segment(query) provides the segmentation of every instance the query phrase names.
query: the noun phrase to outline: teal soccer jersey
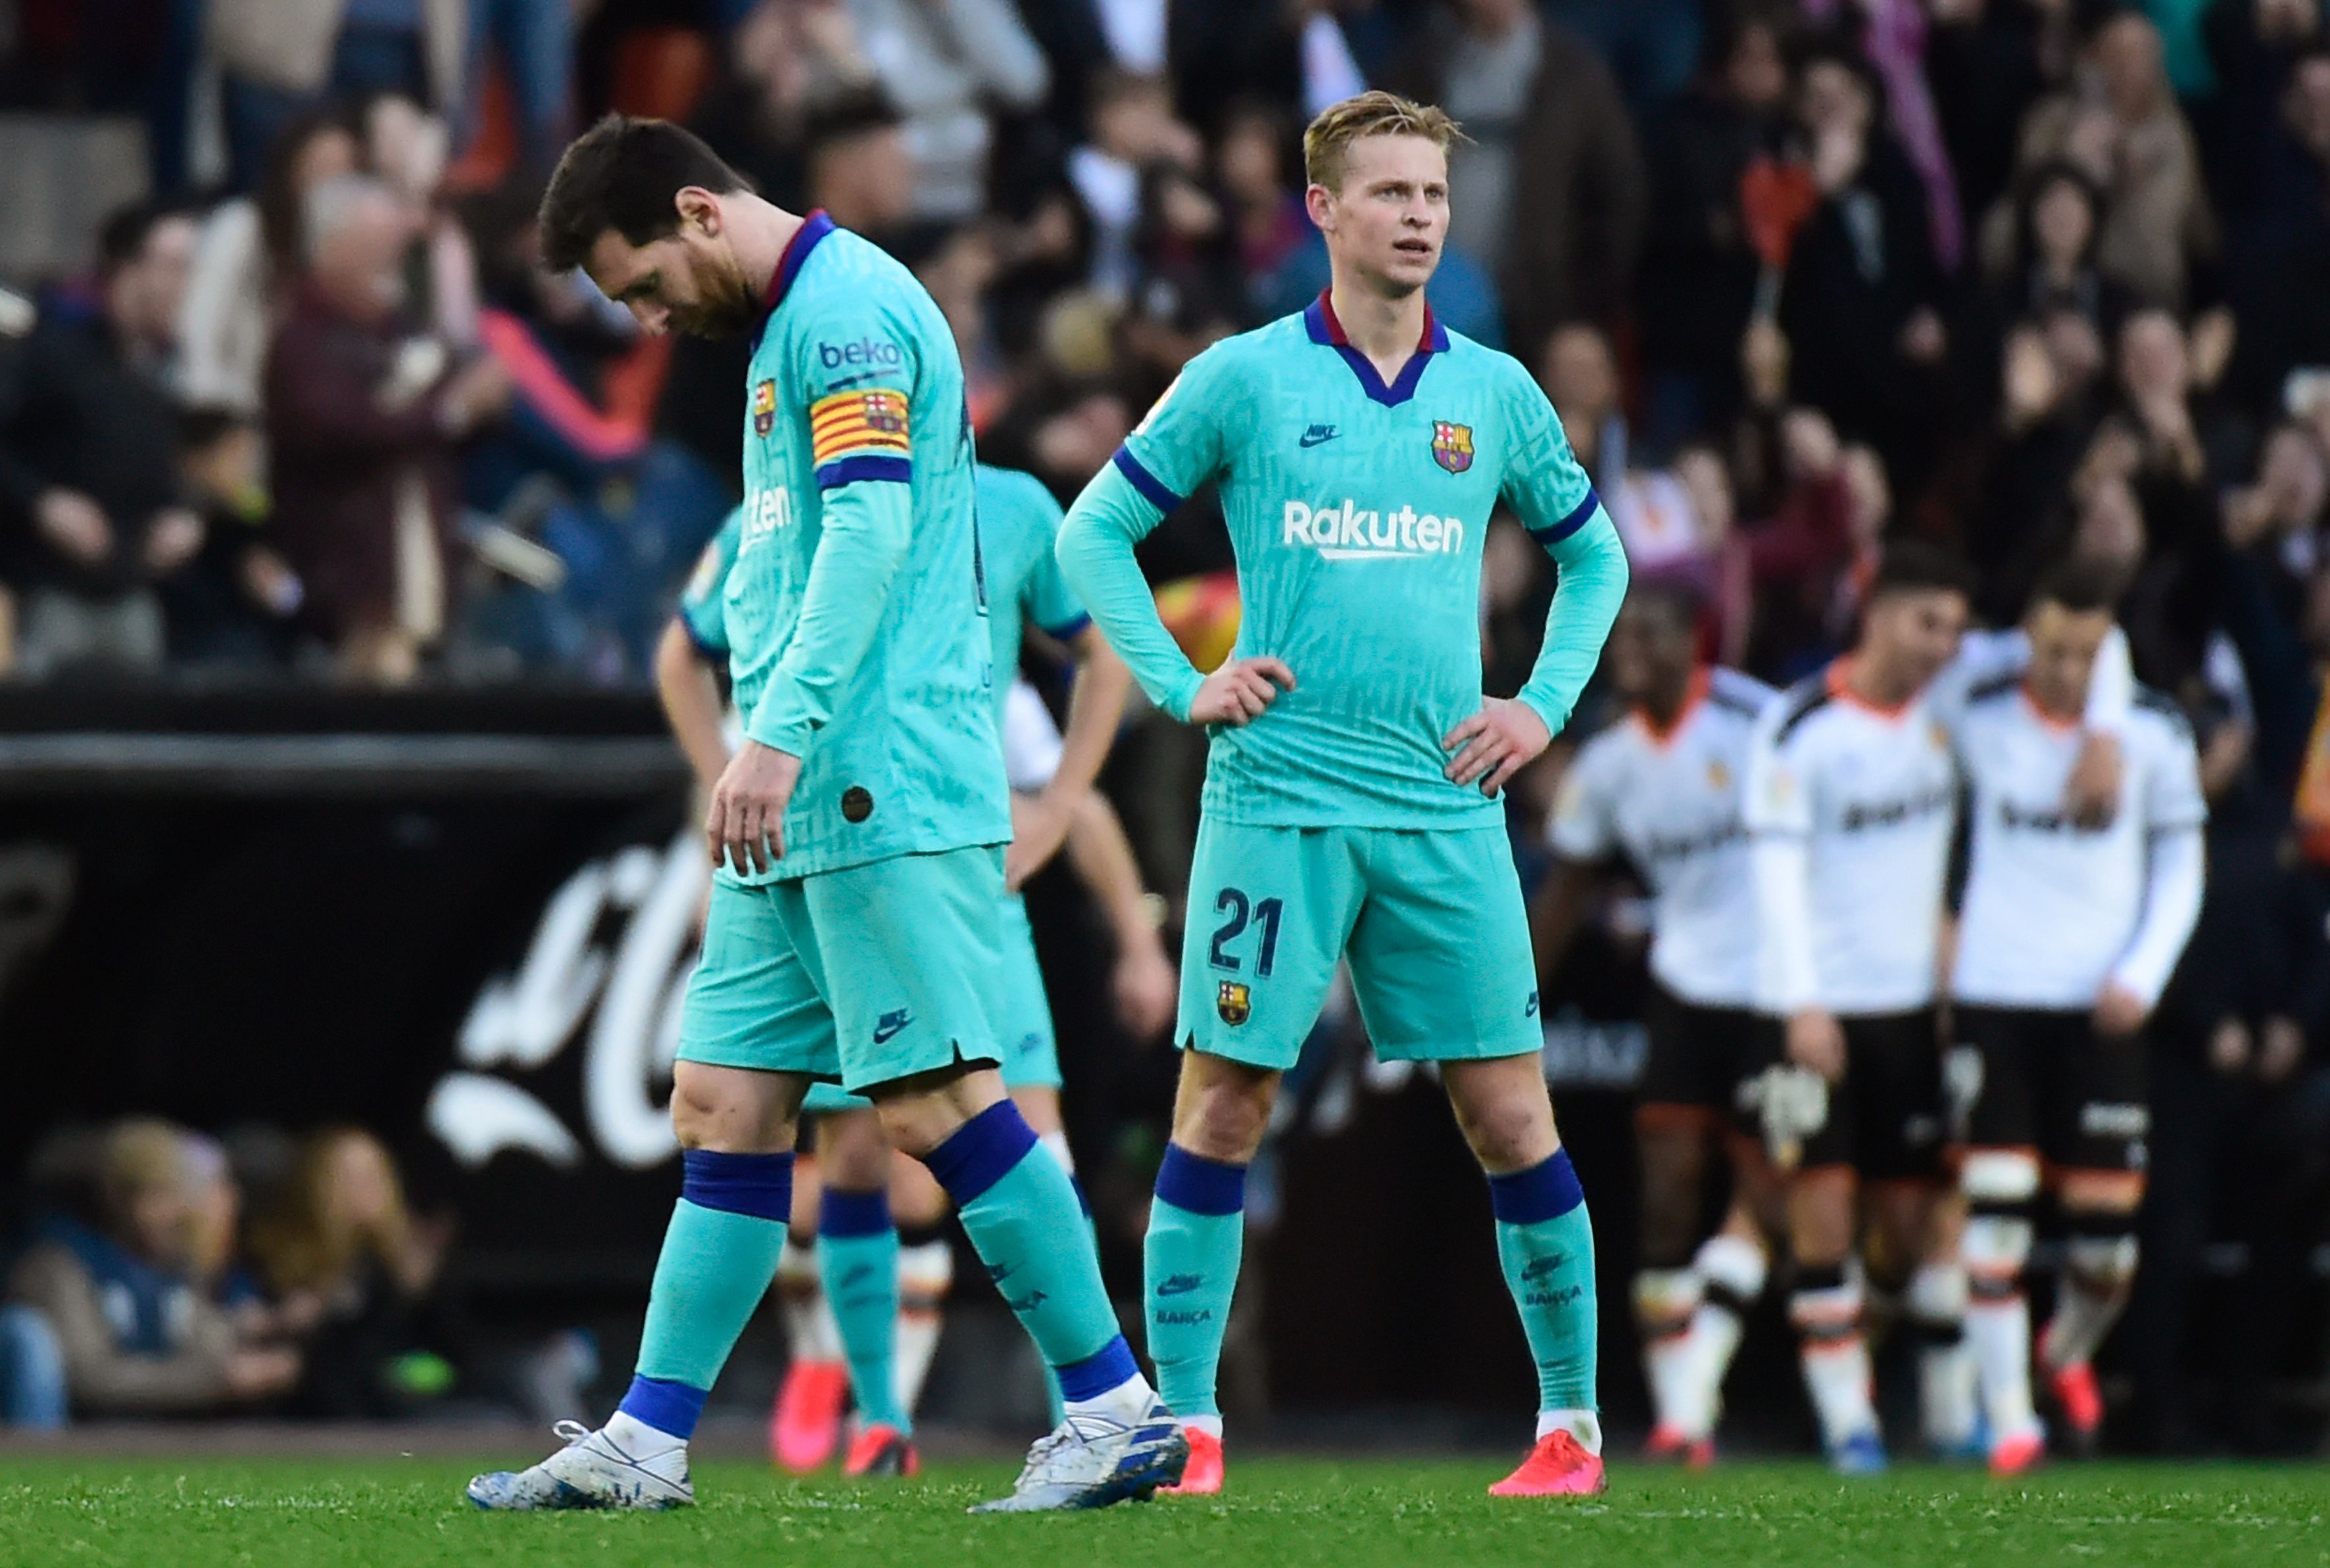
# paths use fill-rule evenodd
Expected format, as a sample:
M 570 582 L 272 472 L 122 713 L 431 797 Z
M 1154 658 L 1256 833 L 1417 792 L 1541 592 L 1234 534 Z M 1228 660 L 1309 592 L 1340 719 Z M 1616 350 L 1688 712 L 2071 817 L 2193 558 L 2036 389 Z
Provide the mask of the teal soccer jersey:
M 700 653 L 725 668 L 730 653 L 725 615 L 726 581 L 736 555 L 743 525 L 743 507 L 733 509 L 701 554 L 682 592 L 677 613 L 683 628 Z
M 992 655 L 975 515 L 972 447 L 961 368 L 945 318 L 909 271 L 872 244 L 814 213 L 788 247 L 775 276 L 748 375 L 742 526 L 722 605 L 737 708 L 749 739 L 801 757 L 804 765 L 784 820 L 785 855 L 761 880 L 798 879 L 893 856 L 1006 843 L 1010 836 L 1008 794 L 995 735 Z
M 1053 551 L 1063 511 L 1043 482 L 1022 471 L 980 464 L 975 471 L 980 524 L 991 608 L 991 647 L 996 720 L 999 730 L 1004 705 L 1018 666 L 1024 623 L 1029 620 L 1057 639 L 1072 639 L 1090 622 L 1061 574 Z
M 1492 510 L 1503 499 L 1549 547 L 1578 530 L 1596 512 L 1595 496 L 1546 397 L 1517 362 L 1426 321 L 1423 343 L 1390 385 L 1345 338 L 1323 295 L 1303 312 L 1216 345 L 1192 361 L 1116 456 L 1117 469 L 1163 512 L 1210 481 L 1217 484 L 1236 559 L 1243 613 L 1234 656 L 1273 655 L 1288 664 L 1298 683 L 1250 725 L 1214 732 L 1203 801 L 1208 818 L 1275 827 L 1443 827 L 1501 822 L 1501 804 L 1444 779 L 1441 737 L 1481 708 L 1480 580 L 1483 540 Z M 1184 713 L 1198 677 L 1184 663 L 1164 704 Z M 1539 711 L 1558 732 L 1574 689 L 1559 712 Z M 1150 672 L 1120 643 L 1146 685 Z

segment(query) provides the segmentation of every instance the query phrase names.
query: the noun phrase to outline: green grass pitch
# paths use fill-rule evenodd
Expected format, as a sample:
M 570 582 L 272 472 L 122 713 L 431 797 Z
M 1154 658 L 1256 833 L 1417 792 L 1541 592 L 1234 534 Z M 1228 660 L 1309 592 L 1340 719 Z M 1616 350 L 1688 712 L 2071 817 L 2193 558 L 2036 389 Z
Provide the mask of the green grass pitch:
M 973 1520 L 961 1509 L 1009 1483 L 1009 1466 L 942 1466 L 918 1482 L 878 1487 L 781 1479 L 746 1463 L 705 1465 L 697 1476 L 702 1503 L 691 1512 L 652 1516 L 484 1516 L 461 1502 L 458 1489 L 473 1467 L 442 1460 L 99 1460 L 17 1457 L 0 1461 L 0 1564 L 182 1565 L 509 1565 L 513 1568 L 772 1568 L 800 1562 L 883 1568 L 1147 1568 L 1508 1564 L 1546 1568 L 1885 1564 L 1889 1568 L 2034 1563 L 2330 1564 L 2330 1474 L 2319 1469 L 2062 1467 L 2018 1484 L 1993 1483 L 1981 1474 L 1913 1468 L 1875 1483 L 1842 1483 L 1809 1464 L 1740 1465 L 1701 1477 L 1624 1467 L 1606 1497 L 1586 1504 L 1521 1505 L 1485 1497 L 1495 1462 L 1274 1459 L 1239 1464 L 1222 1499 L 1161 1500 L 1085 1516 Z

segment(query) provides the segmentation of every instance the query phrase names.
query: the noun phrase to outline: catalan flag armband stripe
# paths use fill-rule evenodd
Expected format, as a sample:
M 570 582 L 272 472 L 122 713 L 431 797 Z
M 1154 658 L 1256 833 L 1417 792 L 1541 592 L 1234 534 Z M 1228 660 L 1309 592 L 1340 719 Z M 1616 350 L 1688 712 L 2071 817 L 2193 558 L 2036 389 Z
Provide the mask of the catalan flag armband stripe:
M 884 388 L 856 388 L 822 397 L 810 407 L 812 461 L 819 468 L 854 452 L 884 454 L 903 458 L 910 455 L 907 396 L 904 392 Z

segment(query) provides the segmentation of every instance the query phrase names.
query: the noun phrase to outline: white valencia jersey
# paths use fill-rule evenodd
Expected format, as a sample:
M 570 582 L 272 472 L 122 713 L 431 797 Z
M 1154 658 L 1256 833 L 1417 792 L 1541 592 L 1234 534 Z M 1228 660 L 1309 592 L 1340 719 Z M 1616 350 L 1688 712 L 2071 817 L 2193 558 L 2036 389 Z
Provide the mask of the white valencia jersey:
M 1872 707 L 1847 690 L 1838 666 L 1792 688 L 1767 709 L 1753 747 L 1745 811 L 1748 827 L 1760 845 L 1804 856 L 1795 903 L 1762 899 L 1757 920 L 1765 964 L 1759 994 L 1783 1015 L 1810 1006 L 1844 1015 L 1895 1015 L 1931 1005 L 1937 992 L 1939 930 L 1956 808 L 1956 774 L 1949 733 L 1927 692 L 1890 711 Z M 1789 879 L 1758 864 L 1759 895 Z
M 1756 1005 L 1758 959 L 1755 901 L 1741 798 L 1755 722 L 1777 694 L 1757 681 L 1728 669 L 1701 670 L 1684 712 L 1662 733 L 1639 710 L 1601 732 L 1583 746 L 1564 781 L 1548 836 L 1552 848 L 1565 858 L 1591 863 L 1623 854 L 1640 874 L 1653 898 L 1651 970 L 1661 984 L 1683 1001 L 1708 1007 L 1747 1008 Z
M 1063 739 L 1043 699 L 1024 678 L 1016 678 L 1007 694 L 1001 735 L 1008 783 L 1014 791 L 1037 792 L 1049 784 L 1063 757 Z
M 2182 713 L 2165 697 L 2141 693 L 2125 723 L 2119 807 L 2107 827 L 2078 827 L 2062 810 L 2067 781 L 2083 740 L 2078 727 L 2041 714 L 2019 680 L 2007 678 L 1976 688 L 1958 725 L 1959 750 L 1970 792 L 1969 861 L 1953 983 L 1957 999 L 1984 1006 L 2082 1010 L 2092 1006 L 2107 979 L 2117 978 L 2149 1001 L 2155 998 L 2185 940 L 2198 903 L 2199 831 L 2206 818 L 2193 741 Z

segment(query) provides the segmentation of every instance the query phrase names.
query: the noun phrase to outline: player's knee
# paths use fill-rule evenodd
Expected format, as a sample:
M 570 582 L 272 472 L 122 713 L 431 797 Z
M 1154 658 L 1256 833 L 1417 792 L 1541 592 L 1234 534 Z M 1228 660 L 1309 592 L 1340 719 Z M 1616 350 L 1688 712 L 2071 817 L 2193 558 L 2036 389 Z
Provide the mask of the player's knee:
M 1842 1263 L 1853 1246 L 1856 1187 L 1850 1169 L 1823 1168 L 1799 1174 L 1789 1195 L 1787 1217 L 1791 1249 L 1799 1267 L 1832 1267 Z
M 2011 1300 L 2020 1290 L 2032 1240 L 2031 1208 L 2041 1183 L 2038 1161 L 2025 1151 L 2009 1149 L 1977 1149 L 1967 1154 L 1961 1164 L 1959 1186 L 1969 1208 L 1959 1249 L 1967 1271 L 1970 1293 L 1976 1301 Z
M 676 1137 L 682 1149 L 706 1149 L 742 1153 L 772 1152 L 791 1148 L 791 1123 L 778 1106 L 747 1091 L 727 1074 L 687 1072 L 684 1063 L 676 1076 L 670 1107 Z
M 1481 1165 L 1492 1172 L 1523 1169 L 1549 1159 L 1559 1145 L 1549 1099 L 1532 1058 L 1527 1072 L 1520 1075 L 1443 1072 L 1459 1128 Z
M 2065 1220 L 2069 1233 L 2064 1252 L 2070 1274 L 2095 1293 L 2107 1295 L 2126 1290 L 2132 1284 L 2140 1259 L 2140 1246 L 2135 1232 L 2136 1216 L 2132 1210 L 2066 1208 Z
M 1694 1136 L 1644 1132 L 1639 1138 L 1643 1188 L 1643 1261 L 1648 1268 L 1675 1268 L 1685 1262 L 1697 1242 L 1704 1162 L 1702 1143 Z
M 1226 1078 L 1202 1085 L 1196 1093 L 1186 1096 L 1175 1121 L 1173 1141 L 1190 1153 L 1210 1160 L 1236 1164 L 1247 1163 L 1259 1148 L 1272 1109 L 1270 1089 L 1265 1082 Z
M 831 1118 L 826 1123 L 823 1148 L 824 1178 L 829 1185 L 853 1192 L 883 1191 L 889 1180 L 890 1148 L 877 1115 L 859 1110 Z

